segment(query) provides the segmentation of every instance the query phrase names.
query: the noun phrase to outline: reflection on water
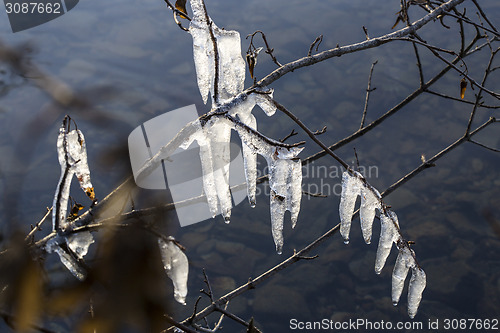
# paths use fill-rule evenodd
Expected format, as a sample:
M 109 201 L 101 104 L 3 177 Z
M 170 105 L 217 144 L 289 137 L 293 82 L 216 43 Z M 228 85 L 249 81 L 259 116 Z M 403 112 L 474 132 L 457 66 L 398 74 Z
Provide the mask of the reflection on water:
M 131 0 L 126 3 L 111 0 L 104 2 L 82 2 L 68 14 L 42 26 L 16 34 L 11 34 L 6 15 L 0 22 L 1 40 L 9 45 L 29 42 L 36 50 L 32 57 L 34 64 L 67 86 L 84 104 L 65 106 L 56 103 L 30 79 L 2 96 L 0 108 L 0 181 L 2 205 L 0 215 L 4 229 L 25 228 L 36 222 L 50 204 L 59 175 L 55 146 L 57 130 L 64 114 L 69 112 L 86 134 L 90 163 L 97 195 L 103 197 L 130 173 L 126 141 L 131 130 L 145 121 L 170 110 L 195 103 L 199 110 L 209 110 L 202 104 L 196 84 L 192 55 L 191 37 L 177 28 L 162 1 L 150 2 Z M 427 273 L 428 284 L 416 321 L 450 318 L 494 318 L 500 310 L 500 252 L 498 199 L 500 194 L 499 155 L 470 144 L 464 144 L 389 197 L 387 201 L 398 214 L 403 232 L 412 241 L 420 263 Z M 405 296 L 397 308 L 390 302 L 391 268 L 396 256 L 393 251 L 381 276 L 374 275 L 375 245 L 365 245 L 354 222 L 351 243 L 346 247 L 337 235 L 317 249 L 318 259 L 296 264 L 230 304 L 229 310 L 247 320 L 253 315 L 265 332 L 284 332 L 289 330 L 289 320 L 318 321 L 325 318 L 340 321 L 360 318 L 376 321 L 408 321 Z M 368 121 L 380 116 L 419 85 L 413 50 L 402 42 L 335 59 L 291 73 L 273 84 L 276 98 L 313 128 L 328 127 L 328 132 L 320 137 L 325 142 L 334 142 L 358 129 L 364 102 L 367 76 L 372 62 L 378 60 L 372 83 L 378 89 L 371 94 Z M 189 316 L 203 280 L 200 269 L 206 268 L 215 293 L 221 295 L 271 267 L 336 224 L 338 220 L 338 198 L 304 198 L 298 225 L 293 232 L 286 223 L 284 255 L 275 254 L 270 230 L 268 196 L 261 195 L 254 210 L 245 201 L 234 209 L 231 225 L 224 225 L 220 219 L 176 230 L 175 236 L 186 246 L 191 263 L 190 290 L 187 307 L 175 306 L 178 317 Z M 242 3 L 231 1 L 207 1 L 208 9 L 219 26 L 239 30 L 246 50 L 245 35 L 259 29 L 264 31 L 280 62 L 285 63 L 305 55 L 311 42 L 320 34 L 324 34 L 323 49 L 364 40 L 363 24 L 372 37 L 387 32 L 395 20 L 396 4 L 387 2 L 341 1 L 308 2 L 255 0 Z M 368 178 L 381 191 L 420 164 L 420 154 L 431 156 L 461 136 L 472 108 L 426 94 L 407 108 L 352 144 L 337 150 L 349 163 L 354 161 L 353 146 L 362 165 L 377 167 L 378 173 Z M 275 138 L 283 138 L 294 127 L 291 121 L 277 114 L 271 119 L 256 111 L 260 130 Z M 437 22 L 421 35 L 435 41 L 442 32 L 443 47 L 456 47 L 456 31 L 444 32 Z M 434 89 L 456 95 L 459 75 L 450 72 Z M 442 67 L 439 62 L 422 51 L 426 80 Z M 477 140 L 500 148 L 498 128 L 491 128 Z M 259 78 L 273 70 L 275 65 L 262 54 L 255 72 Z M 328 182 L 333 189 L 339 178 L 305 177 L 309 184 Z M 496 114 L 489 109 L 478 112 L 477 124 Z M 469 65 L 471 71 L 488 60 L 485 52 Z M 500 5 L 490 3 L 490 19 L 499 18 Z M 17 79 L 1 71 L 1 85 Z M 301 155 L 306 156 L 319 150 L 310 143 Z M 324 158 L 314 165 L 331 167 L 332 160 Z M 498 76 L 491 77 L 490 87 L 500 87 Z M 241 330 L 228 321 L 225 326 L 229 331 Z M 474 91 L 467 90 L 466 97 L 472 100 Z M 475 72 L 477 80 L 483 72 Z

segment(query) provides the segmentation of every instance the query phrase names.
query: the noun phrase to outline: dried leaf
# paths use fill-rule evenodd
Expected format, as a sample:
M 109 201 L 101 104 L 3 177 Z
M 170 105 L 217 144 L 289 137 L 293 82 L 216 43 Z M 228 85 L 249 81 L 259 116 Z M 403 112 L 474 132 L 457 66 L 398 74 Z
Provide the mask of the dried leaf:
M 246 58 L 247 63 L 249 68 L 249 70 L 252 80 L 254 77 L 254 69 L 256 62 L 256 60 L 252 53 L 247 53 Z
M 186 15 L 182 15 L 180 14 L 179 16 L 184 19 L 187 19 L 186 1 L 187 0 L 177 0 L 175 4 L 175 8 Z
M 465 78 L 462 78 L 460 82 L 460 95 L 461 99 L 464 99 L 465 95 L 465 93 L 467 86 L 467 82 Z
M 404 22 L 404 20 L 402 16 L 400 15 L 402 14 L 398 14 L 397 20 L 396 21 L 392 27 L 391 26 L 391 30 L 395 28 L 399 23 L 400 22 Z

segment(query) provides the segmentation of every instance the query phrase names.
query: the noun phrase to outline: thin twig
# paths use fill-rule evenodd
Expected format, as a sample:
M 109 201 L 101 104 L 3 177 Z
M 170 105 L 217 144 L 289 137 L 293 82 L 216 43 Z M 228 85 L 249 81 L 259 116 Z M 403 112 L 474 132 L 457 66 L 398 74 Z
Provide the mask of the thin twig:
M 214 311 L 216 305 L 224 304 L 247 291 L 255 288 L 255 287 L 289 266 L 301 260 L 300 258 L 308 254 L 312 250 L 321 244 L 336 233 L 340 228 L 340 224 L 338 224 L 332 228 L 315 240 L 301 250 L 267 271 L 230 292 L 216 300 L 215 303 L 208 306 L 196 314 L 195 321 L 196 321 L 206 317 L 206 316 Z
M 485 84 L 488 77 L 491 72 L 490 71 L 493 61 L 500 48 L 495 50 L 495 51 L 491 53 L 488 64 L 486 67 L 481 86 L 479 86 L 479 91 L 476 95 L 476 97 L 473 109 L 470 115 L 465 134 L 465 136 L 468 136 L 471 129 L 472 124 L 478 107 L 479 106 L 482 99 L 482 95 L 481 94 L 484 89 L 483 87 Z
M 288 139 L 298 134 L 293 128 L 292 131 L 282 139 L 280 140 L 279 141 L 283 143 Z
M 369 75 L 368 79 L 368 83 L 366 91 L 365 102 L 361 121 L 360 128 L 361 129 L 364 127 L 368 106 L 369 99 L 370 93 L 376 89 L 376 88 L 371 89 L 371 84 L 373 71 L 375 66 L 378 62 L 378 60 L 374 62 L 373 62 L 371 66 Z
M 279 67 L 283 66 L 282 65 L 276 58 L 273 53 L 274 51 L 274 49 L 270 47 L 267 41 L 267 39 L 265 35 L 262 31 L 258 30 L 253 33 L 246 36 L 246 38 L 247 40 L 250 36 L 251 38 L 250 45 L 253 45 L 253 40 L 254 36 L 259 32 L 265 44 L 266 48 L 266 53 L 269 54 L 273 62 Z
M 395 190 L 411 179 L 425 169 L 426 169 L 433 165 L 439 159 L 460 145 L 468 140 L 468 136 L 463 136 L 458 139 L 447 147 L 429 159 L 424 162 L 419 166 L 404 176 L 385 190 L 385 191 L 380 194 L 383 198 L 387 196 Z M 478 133 L 491 124 L 496 122 L 496 119 L 492 117 L 487 121 L 480 126 L 475 130 L 470 133 L 469 137 L 471 137 Z
M 25 238 L 25 241 L 27 241 L 33 236 L 36 231 L 41 230 L 40 227 L 51 213 L 53 208 L 52 207 L 48 208 L 47 206 L 47 211 L 45 215 L 42 218 L 32 229 L 27 235 Z
M 184 332 L 189 333 L 198 333 L 196 330 L 192 329 L 183 323 L 180 323 L 175 320 L 171 317 L 169 315 L 165 314 L 164 316 L 167 322 L 171 325 L 180 329 Z
M 497 148 L 490 147 L 486 145 L 473 140 L 469 140 L 469 142 L 470 142 L 486 149 L 490 150 L 494 152 L 500 152 L 500 149 L 495 149 Z
M 423 86 L 425 81 L 424 78 L 422 65 L 418 49 L 416 43 L 412 43 L 414 50 L 415 55 L 417 62 L 417 66 L 419 74 L 419 84 L 421 88 Z
M 331 150 L 322 142 L 318 139 L 314 133 L 298 118 L 292 113 L 288 110 L 282 105 L 273 99 L 269 98 L 272 103 L 276 106 L 276 108 L 285 114 L 300 126 L 308 135 L 308 136 L 322 148 L 326 151 L 325 152 L 331 156 L 341 164 L 346 170 L 350 169 L 347 163 L 344 161 Z
M 314 48 L 316 45 L 316 53 L 318 50 L 319 46 L 321 43 L 323 39 L 323 35 L 321 35 L 317 37 L 316 38 L 310 46 L 307 56 L 311 56 Z
M 475 102 L 470 101 L 466 100 L 440 93 L 428 89 L 424 92 L 434 95 L 438 96 L 442 98 L 449 99 L 458 102 L 471 105 L 475 105 Z M 487 105 L 486 105 L 482 103 L 478 104 L 478 107 L 490 109 L 500 109 L 500 104 L 499 106 Z
M 494 25 L 490 22 L 488 18 L 484 12 L 481 7 L 476 0 L 472 0 L 472 1 L 475 5 L 481 15 L 489 25 L 493 31 L 498 32 L 498 31 Z

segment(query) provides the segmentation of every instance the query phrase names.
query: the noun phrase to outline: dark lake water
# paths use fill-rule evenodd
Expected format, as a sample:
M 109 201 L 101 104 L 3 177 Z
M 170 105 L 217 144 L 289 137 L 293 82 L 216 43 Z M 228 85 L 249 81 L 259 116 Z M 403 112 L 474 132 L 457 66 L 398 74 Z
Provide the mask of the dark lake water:
M 0 12 L 0 41 L 11 48 L 28 42 L 32 49 L 32 62 L 87 103 L 82 107 L 57 105 L 37 84 L 37 78 L 22 79 L 6 71 L 0 101 L 0 230 L 7 236 L 15 229 L 29 230 L 29 225 L 37 222 L 51 203 L 60 172 L 55 147 L 57 131 L 64 115 L 70 113 L 86 136 L 94 185 L 101 198 L 131 174 L 126 139 L 133 129 L 149 119 L 180 107 L 196 103 L 199 110 L 209 111 L 200 98 L 193 63 L 191 37 L 176 26 L 162 1 L 100 1 L 81 1 L 70 13 L 36 28 L 12 34 L 5 12 Z M 415 322 L 443 322 L 447 319 L 500 319 L 500 155 L 466 142 L 385 199 L 398 215 L 402 231 L 414 246 L 419 262 L 427 274 L 427 286 Z M 312 252 L 320 258 L 297 263 L 229 304 L 229 310 L 248 321 L 252 315 L 263 332 L 290 332 L 290 320 L 307 321 L 333 320 L 339 322 L 361 319 L 372 321 L 410 322 L 406 312 L 406 288 L 397 308 L 390 301 L 392 267 L 397 255 L 394 248 L 380 277 L 373 272 L 377 243 L 364 245 L 358 222 L 353 223 L 350 244 L 346 246 L 337 234 Z M 285 219 L 285 244 L 282 256 L 276 254 L 271 234 L 266 185 L 261 185 L 256 209 L 251 209 L 246 201 L 234 208 L 230 225 L 225 225 L 221 217 L 185 228 L 171 227 L 173 235 L 186 246 L 191 265 L 187 306 L 173 304 L 176 319 L 189 316 L 203 282 L 202 268 L 206 268 L 216 295 L 221 295 L 269 269 L 337 224 L 341 168 L 334 160 L 325 157 L 304 169 L 304 190 L 329 194 L 328 198 L 303 197 L 299 222 L 293 231 Z M 367 119 L 373 121 L 418 87 L 418 75 L 411 43 L 395 42 L 375 49 L 336 58 L 291 73 L 272 84 L 276 98 L 315 130 L 327 125 L 328 131 L 319 138 L 331 145 L 358 129 L 364 104 L 367 79 L 371 64 L 378 59 L 371 84 L 377 88 L 371 95 Z M 363 24 L 372 38 L 390 31 L 399 9 L 399 1 L 240 1 L 209 0 L 206 5 L 217 26 L 240 31 L 243 51 L 249 46 L 244 37 L 256 30 L 264 31 L 280 63 L 286 63 L 306 55 L 312 41 L 322 33 L 324 37 L 320 50 L 365 40 Z M 354 147 L 371 183 L 381 191 L 418 166 L 423 153 L 428 159 L 460 137 L 465 130 L 472 106 L 423 94 L 407 107 L 364 136 L 336 152 L 351 164 L 354 160 Z M 420 36 L 447 49 L 459 46 L 455 21 L 448 18 L 449 31 L 435 21 L 422 31 Z M 297 126 L 280 113 L 268 119 L 259 109 L 255 111 L 262 133 L 280 139 Z M 460 75 L 451 71 L 432 89 L 458 97 Z M 489 52 L 482 51 L 468 61 L 469 74 L 480 82 Z M 498 124 L 494 124 L 475 139 L 499 149 L 500 133 Z M 442 63 L 421 49 L 426 80 L 442 68 Z M 260 79 L 276 67 L 262 52 L 255 73 Z M 500 3 L 488 1 L 484 7 L 493 23 L 500 26 Z M 497 110 L 479 109 L 474 127 L 499 114 Z M 488 82 L 489 89 L 499 91 L 500 78 L 496 71 Z M 319 150 L 309 139 L 301 157 L 306 157 Z M 227 320 L 224 332 L 244 331 Z M 466 98 L 472 101 L 474 91 L 467 89 Z M 308 139 L 301 133 L 290 140 Z M 411 14 L 415 17 L 422 13 L 416 9 Z M 378 221 L 373 232 L 379 235 Z

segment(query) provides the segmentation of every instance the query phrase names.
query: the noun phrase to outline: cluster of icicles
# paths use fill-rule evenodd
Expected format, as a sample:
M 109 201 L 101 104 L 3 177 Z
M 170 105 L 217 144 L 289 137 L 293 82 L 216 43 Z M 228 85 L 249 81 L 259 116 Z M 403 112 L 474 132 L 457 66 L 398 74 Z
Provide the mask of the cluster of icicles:
M 283 242 L 283 225 L 285 210 L 291 211 L 292 228 L 296 225 L 300 208 L 302 179 L 301 163 L 297 156 L 303 148 L 287 145 L 263 136 L 257 132 L 257 123 L 252 111 L 257 104 L 270 117 L 277 111 L 272 101 L 272 89 L 266 92 L 260 91 L 241 96 L 238 103 L 234 103 L 223 117 L 213 117 L 198 133 L 196 139 L 201 148 L 200 155 L 204 175 L 210 175 L 203 179 L 205 192 L 209 206 L 214 216 L 218 210 L 217 201 L 220 205 L 220 211 L 227 223 L 230 219 L 231 199 L 229 189 L 229 142 L 231 129 L 235 130 L 241 138 L 248 197 L 251 206 L 256 207 L 257 153 L 265 158 L 269 168 L 270 202 L 272 233 L 277 252 L 282 254 Z M 212 98 L 212 106 L 218 106 L 213 96 L 217 92 L 219 101 L 228 100 L 243 92 L 246 69 L 245 63 L 241 55 L 241 44 L 239 32 L 219 29 L 206 13 L 202 0 L 191 0 L 193 15 L 189 28 L 193 41 L 194 59 L 199 89 L 205 104 L 209 94 Z M 210 31 L 211 29 L 216 42 L 218 57 L 218 79 L 215 78 L 215 58 L 214 45 Z M 219 143 L 209 149 L 210 141 Z M 214 175 L 215 180 L 209 178 Z
M 53 229 L 58 235 L 50 240 L 44 248 L 50 253 L 54 252 L 58 254 L 62 263 L 77 279 L 84 280 L 86 276 L 86 272 L 83 259 L 88 252 L 89 246 L 94 243 L 94 239 L 90 231 L 70 232 L 76 226 L 68 218 L 68 204 L 72 179 L 75 175 L 81 187 L 94 204 L 96 200 L 90 177 L 90 171 L 87 160 L 86 143 L 83 133 L 79 129 L 70 130 L 71 119 L 66 115 L 59 131 L 57 142 L 58 157 L 61 167 L 61 176 L 54 196 L 52 217 Z M 174 296 L 177 301 L 184 304 L 187 293 L 188 259 L 172 238 L 165 240 L 159 237 L 158 242 L 164 267 L 167 274 L 173 281 L 174 289 Z
M 269 169 L 270 200 L 272 233 L 278 254 L 282 252 L 283 242 L 283 220 L 286 209 L 291 212 L 292 228 L 296 224 L 300 208 L 302 179 L 301 161 L 296 157 L 302 149 L 292 145 L 286 145 L 266 137 L 257 132 L 256 118 L 251 113 L 256 104 L 270 117 L 275 113 L 276 108 L 272 100 L 272 90 L 261 90 L 243 94 L 246 67 L 241 54 L 241 43 L 239 33 L 218 28 L 208 15 L 202 0 L 190 0 L 193 16 L 188 30 L 193 39 L 193 50 L 199 90 L 205 103 L 211 95 L 213 111 L 209 112 L 205 122 L 195 121 L 187 125 L 191 128 L 176 145 L 186 150 L 195 139 L 200 147 L 200 156 L 203 172 L 203 187 L 212 216 L 221 213 L 225 221 L 229 223 L 231 212 L 231 197 L 229 187 L 229 143 L 231 130 L 235 130 L 241 138 L 248 196 L 251 207 L 255 207 L 256 171 L 257 153 L 266 159 Z M 376 273 L 380 274 L 394 242 L 399 251 L 392 277 L 392 299 L 395 306 L 399 301 L 407 274 L 412 269 L 408 295 L 408 313 L 411 318 L 415 317 L 426 283 L 426 276 L 415 260 L 415 254 L 401 236 L 396 214 L 383 205 L 379 192 L 369 184 L 359 173 L 349 170 L 344 173 L 342 181 L 342 196 L 339 210 L 341 221 L 341 233 L 347 243 L 357 195 L 361 195 L 360 219 L 364 238 L 367 243 L 371 242 L 373 221 L 378 209 L 382 226 L 375 266 Z M 160 151 L 155 157 L 158 162 L 173 152 L 178 147 L 170 147 Z M 216 113 L 217 106 L 226 112 Z
M 393 243 L 395 243 L 399 251 L 392 275 L 392 301 L 395 306 L 398 304 L 404 285 L 405 280 L 410 269 L 412 270 L 408 291 L 408 313 L 411 319 L 415 317 L 426 285 L 426 274 L 419 266 L 415 258 L 415 254 L 408 244 L 402 237 L 399 228 L 399 223 L 396 214 L 385 206 L 382 202 L 380 193 L 366 181 L 360 173 L 350 170 L 343 173 L 342 180 L 342 189 L 339 213 L 341 222 L 340 231 L 345 243 L 349 243 L 349 234 L 357 197 L 361 196 L 361 202 L 359 212 L 360 221 L 363 238 L 367 244 L 371 243 L 373 221 L 378 209 L 381 223 L 381 229 L 375 264 L 375 273 L 380 274 L 390 253 Z
M 257 123 L 252 111 L 257 104 L 269 117 L 275 113 L 276 108 L 272 100 L 273 91 L 263 89 L 244 94 L 245 63 L 241 55 L 241 44 L 239 32 L 219 29 L 206 13 L 202 0 L 190 0 L 193 15 L 189 28 L 193 41 L 194 59 L 199 89 L 205 104 L 210 94 L 214 109 L 205 116 L 186 125 L 176 136 L 145 164 L 138 174 L 138 178 L 147 176 L 162 160 L 171 156 L 178 147 L 187 149 L 195 140 L 200 147 L 200 157 L 203 174 L 203 189 L 212 215 L 221 214 L 226 222 L 230 221 L 232 204 L 229 183 L 230 143 L 231 130 L 236 131 L 241 138 L 248 197 L 251 207 L 256 205 L 257 153 L 265 158 L 269 168 L 270 201 L 272 233 L 278 254 L 283 250 L 283 222 L 286 209 L 291 212 L 292 228 L 296 224 L 299 214 L 302 192 L 302 167 L 298 155 L 303 148 L 273 140 L 257 132 Z M 362 232 L 366 243 L 371 243 L 373 221 L 378 209 L 381 223 L 381 232 L 376 256 L 375 271 L 380 274 L 394 242 L 399 251 L 392 277 L 392 299 L 395 306 L 399 301 L 408 272 L 412 270 L 408 294 L 408 313 L 411 318 L 415 317 L 426 283 L 425 273 L 417 264 L 414 253 L 401 236 L 397 216 L 382 203 L 380 193 L 365 181 L 362 175 L 349 169 L 343 174 L 341 203 L 339 209 L 341 224 L 341 233 L 347 244 L 357 196 L 361 196 L 360 216 Z M 70 225 L 66 221 L 71 175 L 76 175 L 83 190 L 94 200 L 87 160 L 83 134 L 77 130 L 70 131 L 65 119 L 58 138 L 58 150 L 61 167 L 61 178 L 54 198 L 54 231 L 65 230 Z M 159 244 L 165 269 L 173 282 L 175 299 L 184 305 L 187 292 L 188 260 L 173 240 L 160 239 Z M 89 245 L 94 241 L 90 232 L 81 232 L 61 239 L 56 238 L 46 246 L 49 251 L 58 253 L 63 263 L 76 277 L 83 279 L 85 275 L 78 263 L 87 252 Z M 226 105 L 225 112 L 214 112 L 220 105 Z M 219 58 L 217 74 L 215 68 L 215 58 Z M 215 56 L 213 34 L 218 57 Z

